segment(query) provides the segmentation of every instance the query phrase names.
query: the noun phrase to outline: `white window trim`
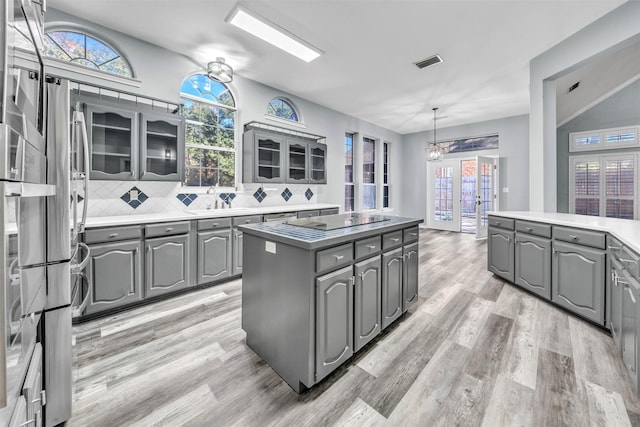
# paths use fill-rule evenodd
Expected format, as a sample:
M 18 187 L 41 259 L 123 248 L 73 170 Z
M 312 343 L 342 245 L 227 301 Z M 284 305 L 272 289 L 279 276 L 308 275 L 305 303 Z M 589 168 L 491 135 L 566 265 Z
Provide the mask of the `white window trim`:
M 573 132 L 569 134 L 569 152 L 580 152 L 600 150 L 607 150 L 625 148 L 640 147 L 640 142 L 638 138 L 640 126 L 633 126 L 627 127 L 612 128 L 578 132 Z M 614 133 L 634 133 L 634 141 L 625 143 L 606 143 L 606 136 Z M 586 136 L 598 136 L 601 142 L 599 144 L 589 145 L 576 145 L 576 139 Z
M 298 122 L 281 118 L 270 114 L 264 114 L 265 119 L 282 124 L 290 126 L 297 127 L 302 129 L 306 129 L 307 125 L 299 121 Z
M 381 210 L 381 188 L 379 184 L 381 182 L 380 175 L 381 167 L 380 169 L 381 161 L 380 162 L 381 139 L 372 136 L 364 135 L 360 138 L 361 143 L 358 152 L 360 153 L 359 162 L 360 168 L 359 172 L 360 202 L 359 206 L 360 206 L 362 212 L 373 212 Z M 372 140 L 374 144 L 374 183 L 364 183 L 364 178 L 363 174 L 364 170 L 364 139 Z M 375 207 L 368 209 L 364 209 L 364 187 L 375 187 Z
M 393 144 L 388 141 L 382 141 L 381 146 L 381 153 L 380 170 L 382 176 L 380 180 L 380 189 L 381 211 L 386 212 L 391 212 L 394 210 L 392 185 L 391 172 L 392 171 L 391 162 L 392 154 L 391 156 L 392 148 Z M 384 147 L 386 143 L 388 150 L 388 156 L 389 158 L 387 174 L 387 184 L 384 183 Z M 384 190 L 385 186 L 389 188 L 389 206 L 384 208 Z
M 357 162 L 357 157 L 356 153 L 358 144 L 357 143 L 358 134 L 349 130 L 345 130 L 344 134 L 344 138 L 346 139 L 346 135 L 350 133 L 352 140 L 352 180 L 348 181 L 344 180 L 343 195 L 342 194 L 343 209 L 345 213 L 357 212 L 358 208 L 357 190 L 356 177 L 355 171 Z M 353 187 L 353 210 L 348 211 L 345 202 L 345 198 L 344 189 L 348 185 Z M 344 168 L 346 165 L 345 159 L 343 157 L 343 174 L 344 172 Z M 343 140 L 343 144 L 342 148 L 345 149 L 345 140 Z
M 606 162 L 609 160 L 627 160 L 632 159 L 634 162 L 634 169 L 635 173 L 634 180 L 634 193 L 633 198 L 634 202 L 634 220 L 639 219 L 640 202 L 638 199 L 638 180 L 640 176 L 640 172 L 638 166 L 638 154 L 633 154 L 593 155 L 580 155 L 570 156 L 569 161 L 569 213 L 575 214 L 575 175 L 574 171 L 576 162 L 592 161 L 596 161 L 600 163 L 600 186 L 600 194 L 597 196 L 583 196 L 583 198 L 591 198 L 599 200 L 599 207 L 600 217 L 606 217 L 606 203 L 607 199 L 606 190 Z

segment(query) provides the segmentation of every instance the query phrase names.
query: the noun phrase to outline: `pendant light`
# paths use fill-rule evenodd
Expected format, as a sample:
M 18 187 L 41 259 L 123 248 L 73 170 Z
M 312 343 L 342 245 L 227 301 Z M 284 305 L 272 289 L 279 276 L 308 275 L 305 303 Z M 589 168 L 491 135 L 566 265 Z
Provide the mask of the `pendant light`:
M 209 77 L 221 83 L 228 83 L 232 82 L 233 78 L 233 70 L 227 63 L 226 65 L 225 59 L 221 57 L 217 57 L 215 61 L 209 62 L 207 68 L 207 73 Z
M 433 122 L 434 122 L 433 141 L 433 145 L 429 153 L 429 156 L 430 160 L 434 161 L 438 161 L 442 160 L 442 153 L 439 148 L 437 144 L 436 133 L 436 115 L 438 108 L 439 107 L 435 107 L 432 109 L 434 113 Z

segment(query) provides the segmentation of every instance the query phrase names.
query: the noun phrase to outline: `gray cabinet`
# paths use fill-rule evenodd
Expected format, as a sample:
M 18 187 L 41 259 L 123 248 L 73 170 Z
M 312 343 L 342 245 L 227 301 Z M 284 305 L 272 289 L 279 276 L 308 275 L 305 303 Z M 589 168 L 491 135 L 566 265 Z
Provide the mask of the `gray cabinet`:
M 243 133 L 243 182 L 278 183 L 284 182 L 284 173 L 283 169 L 284 163 L 283 153 L 285 144 L 285 140 L 283 136 L 254 130 Z
M 515 283 L 520 286 L 547 299 L 551 299 L 551 243 L 550 239 L 544 238 L 523 233 L 516 233 L 515 242 Z
M 140 159 L 141 171 L 139 180 L 168 181 L 181 181 L 183 176 L 184 164 L 184 119 L 179 116 L 171 116 L 148 113 L 142 113 L 141 118 Z
M 379 255 L 358 263 L 354 265 L 355 279 L 354 327 L 354 351 L 358 351 L 372 339 L 381 331 L 381 315 L 382 311 L 381 298 L 381 257 Z
M 140 240 L 94 245 L 90 246 L 90 258 L 87 267 L 87 275 L 89 279 L 89 297 L 85 314 L 90 314 L 141 300 L 141 268 L 140 251 L 141 245 Z
M 382 329 L 387 327 L 403 313 L 403 248 L 399 248 L 382 254 Z
M 614 257 L 609 256 L 609 268 L 610 274 L 607 275 L 607 319 L 608 325 L 617 348 L 621 351 L 622 347 L 622 309 L 623 287 L 619 280 L 623 275 L 623 267 Z
M 326 184 L 326 170 L 327 148 L 326 144 L 316 143 L 309 143 L 308 172 L 309 183 L 316 184 Z
M 337 207 L 333 208 L 321 209 L 319 212 L 320 217 L 321 216 L 330 215 L 335 215 L 339 214 L 339 208 Z
M 287 164 L 285 182 L 290 183 L 308 183 L 309 179 L 308 163 L 309 151 L 309 144 L 305 141 L 287 138 L 286 142 Z
M 512 282 L 514 281 L 515 272 L 514 265 L 514 258 L 515 254 L 514 245 L 514 232 L 512 231 L 490 226 L 488 229 L 488 270 L 501 277 Z
M 604 299 L 605 295 L 604 284 L 605 255 L 603 250 L 554 240 L 553 245 L 552 280 L 552 301 L 557 304 L 566 308 L 573 312 L 604 326 Z
M 145 241 L 146 249 L 145 297 L 150 297 L 185 288 L 189 285 L 190 247 L 190 240 L 189 235 L 179 235 L 148 239 Z
M 205 232 L 198 232 L 198 245 L 197 280 L 197 284 L 204 284 L 231 276 L 231 256 L 232 252 L 231 233 L 231 229 L 224 230 Z
M 418 297 L 419 275 L 418 243 L 412 243 L 414 244 L 404 246 L 403 251 L 403 312 L 407 311 L 408 307 L 416 301 Z
M 43 419 L 43 407 L 45 400 L 43 400 L 43 353 L 41 343 L 36 343 L 31 359 L 22 389 L 22 394 L 25 399 L 27 407 L 27 414 L 28 420 L 32 420 L 33 426 L 41 426 Z
M 623 362 L 631 379 L 634 386 L 634 390 L 638 391 L 638 358 L 640 354 L 638 347 L 638 338 L 640 317 L 638 300 L 640 291 L 640 283 L 625 270 L 622 277 L 617 278 L 622 293 L 621 302 L 621 345 Z
M 352 267 L 350 266 L 337 271 L 317 278 L 316 283 L 316 335 L 315 339 L 316 349 L 316 361 L 315 380 L 320 381 L 346 360 L 353 354 L 353 317 L 354 311 Z
M 320 215 L 320 211 L 318 210 L 310 210 L 308 211 L 299 211 L 297 214 L 297 218 L 308 218 L 318 216 Z
M 232 275 L 238 275 L 242 274 L 242 265 L 243 243 L 243 232 L 240 231 L 234 228 L 233 231 L 233 248 L 232 263 L 233 261 L 232 270 Z

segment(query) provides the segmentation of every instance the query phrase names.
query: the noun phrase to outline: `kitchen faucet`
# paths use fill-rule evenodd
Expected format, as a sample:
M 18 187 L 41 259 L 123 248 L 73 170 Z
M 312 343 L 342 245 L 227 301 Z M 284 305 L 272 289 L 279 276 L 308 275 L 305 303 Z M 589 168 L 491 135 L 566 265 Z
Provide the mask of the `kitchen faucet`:
M 213 196 L 215 201 L 214 205 L 214 209 L 218 209 L 218 197 L 217 190 L 218 192 L 219 183 L 214 184 L 216 185 L 212 185 L 207 189 L 206 194 L 211 194 L 209 193 L 213 192 Z M 211 209 L 211 205 L 210 203 L 207 205 L 207 209 Z

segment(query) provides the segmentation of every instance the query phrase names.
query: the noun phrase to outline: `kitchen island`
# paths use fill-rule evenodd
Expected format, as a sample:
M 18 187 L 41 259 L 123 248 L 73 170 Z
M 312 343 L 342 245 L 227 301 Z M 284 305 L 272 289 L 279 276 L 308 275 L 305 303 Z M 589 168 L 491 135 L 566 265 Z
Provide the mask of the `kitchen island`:
M 242 326 L 247 335 L 246 343 L 264 360 L 297 392 L 301 392 L 322 380 L 404 313 L 418 297 L 418 225 L 423 220 L 382 215 L 362 214 L 343 214 L 278 222 L 243 225 L 238 228 L 244 233 L 242 303 Z

